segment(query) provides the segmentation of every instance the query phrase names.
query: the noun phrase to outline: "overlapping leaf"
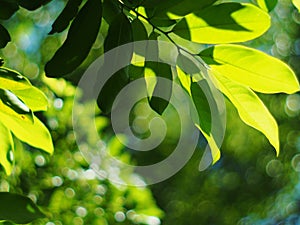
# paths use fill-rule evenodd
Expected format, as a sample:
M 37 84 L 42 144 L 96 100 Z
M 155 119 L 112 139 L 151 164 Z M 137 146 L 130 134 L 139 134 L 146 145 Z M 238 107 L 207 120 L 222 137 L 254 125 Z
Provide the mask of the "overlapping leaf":
M 258 37 L 267 31 L 270 26 L 270 16 L 265 12 L 252 4 L 232 3 L 223 3 L 221 4 L 211 6 L 197 12 L 188 15 L 177 24 L 173 29 L 173 33 L 183 38 L 199 43 L 215 44 L 241 42 L 247 41 Z
M 266 136 L 269 141 L 274 147 L 278 156 L 279 152 L 279 143 L 278 126 L 275 120 L 266 107 L 256 94 L 249 88 L 241 85 L 219 74 L 216 74 L 216 78 L 218 82 L 218 88 L 225 94 L 235 107 L 237 110 L 241 119 L 248 125 L 258 130 Z
M 60 77 L 65 75 L 75 70 L 84 60 L 87 56 L 92 46 L 96 39 L 101 24 L 102 12 L 102 2 L 98 0 L 90 0 L 87 1 L 71 24 L 66 41 L 63 44 L 57 51 L 51 60 L 46 64 L 45 69 L 46 75 L 49 77 Z
M 275 7 L 276 6 L 278 1 L 276 0 L 257 0 L 257 5 L 258 3 L 259 7 L 268 12 L 272 11 Z
M 281 61 L 262 52 L 254 49 L 238 45 L 218 45 L 207 49 L 200 53 L 200 55 L 205 62 L 214 70 L 225 76 L 229 79 L 240 83 L 249 87 L 256 91 L 264 93 L 277 93 L 282 92 L 290 94 L 299 90 L 299 84 L 295 75 L 291 68 Z

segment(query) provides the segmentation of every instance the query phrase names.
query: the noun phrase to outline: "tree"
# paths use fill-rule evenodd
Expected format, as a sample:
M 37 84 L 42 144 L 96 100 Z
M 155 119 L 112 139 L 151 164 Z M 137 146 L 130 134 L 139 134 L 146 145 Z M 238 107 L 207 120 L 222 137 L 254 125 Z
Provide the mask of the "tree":
M 236 43 L 244 42 L 255 39 L 265 33 L 270 28 L 270 17 L 266 11 L 271 11 L 275 5 L 272 1 L 257 1 L 259 7 L 249 3 L 226 2 L 211 0 L 202 1 L 196 4 L 193 0 L 177 1 L 109 1 L 89 0 L 85 2 L 70 0 L 52 25 L 50 34 L 59 33 L 65 30 L 69 27 L 66 39 L 53 56 L 45 65 L 45 72 L 48 77 L 55 78 L 65 78 L 76 84 L 81 77 L 72 76 L 72 72 L 79 68 L 89 54 L 99 34 L 105 37 L 103 48 L 103 52 L 108 52 L 116 47 L 135 41 L 148 40 L 167 41 L 175 46 L 177 56 L 175 70 L 179 76 L 172 75 L 172 66 L 162 63 L 147 62 L 141 65 L 132 64 L 114 74 L 103 87 L 97 100 L 98 105 L 102 113 L 109 114 L 114 100 L 121 89 L 141 77 L 155 76 L 157 81 L 152 84 L 152 88 L 147 99 L 150 107 L 159 115 L 164 115 L 170 101 L 158 97 L 162 89 L 170 94 L 166 97 L 171 100 L 172 86 L 161 86 L 158 77 L 166 78 L 182 86 L 195 106 L 197 113 L 196 126 L 204 137 L 210 148 L 208 155 L 213 163 L 217 162 L 220 157 L 220 151 L 212 130 L 211 109 L 206 95 L 197 83 L 201 81 L 205 83 L 210 82 L 222 92 L 236 108 L 241 119 L 248 125 L 253 127 L 263 133 L 279 155 L 279 139 L 277 123 L 255 92 L 272 94 L 281 92 L 289 94 L 299 91 L 299 84 L 293 71 L 284 63 L 262 52 Z M 18 139 L 34 147 L 42 149 L 49 153 L 54 152 L 50 135 L 46 128 L 33 113 L 42 110 L 46 110 L 47 102 L 45 95 L 31 84 L 28 79 L 16 71 L 2 67 L 0 71 L 1 87 L 1 125 L 4 148 L 1 153 L 0 162 L 9 176 L 11 172 L 13 162 L 7 156 L 13 148 L 12 132 Z M 18 2 L 0 1 L 2 13 L 0 19 L 9 19 L 20 7 L 30 10 L 35 10 L 49 2 L 41 1 L 31 2 L 23 0 Z M 4 48 L 10 40 L 10 36 L 7 30 L 1 24 L 0 29 L 0 46 Z M 133 48 L 124 58 L 130 63 L 137 52 Z M 1 219 L 21 222 L 17 217 L 5 217 L 11 214 L 4 214 Z M 157 58 L 160 58 L 165 49 L 157 44 Z M 16 197 L 7 192 L 7 199 Z M 201 69 L 197 68 L 196 63 L 202 65 Z M 36 211 L 36 217 L 41 216 L 40 212 Z M 201 165 L 202 169 L 208 165 Z M 27 199 L 28 204 L 33 204 Z M 27 222 L 28 216 L 23 222 Z M 298 6 L 295 0 L 294 5 Z M 150 89 L 149 85 L 145 87 Z

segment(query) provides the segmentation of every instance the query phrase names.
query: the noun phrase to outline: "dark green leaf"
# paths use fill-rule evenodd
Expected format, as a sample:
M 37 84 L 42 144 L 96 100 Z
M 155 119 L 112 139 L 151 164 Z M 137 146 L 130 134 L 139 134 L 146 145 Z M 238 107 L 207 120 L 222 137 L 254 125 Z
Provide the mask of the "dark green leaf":
M 272 11 L 275 7 L 277 4 L 278 0 L 257 0 L 257 3 L 259 7 L 268 12 Z
M 199 125 L 203 131 L 207 134 L 211 134 L 211 120 L 212 122 L 211 115 L 210 106 L 206 96 L 201 87 L 200 84 L 205 86 L 208 87 L 208 83 L 204 80 L 202 80 L 198 82 L 192 82 L 191 87 L 191 93 L 194 104 L 198 113 L 199 123 Z
M 16 1 L 12 0 L 0 0 L 0 19 L 9 19 L 19 8 L 19 7 Z
M 7 43 L 11 41 L 11 39 L 9 34 L 7 30 L 0 24 L 0 48 L 4 48 L 7 44 Z
M 110 112 L 114 100 L 117 95 L 122 88 L 128 84 L 129 80 L 128 71 L 128 67 L 127 67 L 120 70 L 112 76 L 109 79 L 105 84 L 100 93 L 97 100 L 98 105 L 102 112 L 106 114 Z M 132 28 L 130 22 L 126 16 L 122 13 L 117 16 L 109 27 L 108 34 L 105 40 L 104 44 L 104 48 L 105 52 L 106 52 L 119 46 L 133 41 Z M 127 54 L 120 55 L 117 50 L 113 62 L 109 62 L 113 67 L 121 62 L 120 61 L 124 62 L 128 65 L 130 64 L 133 53 L 133 47 L 132 50 L 128 51 Z
M 50 61 L 46 64 L 45 69 L 46 75 L 49 77 L 60 77 L 65 75 L 75 70 L 84 60 L 87 56 L 92 46 L 95 41 L 98 34 L 101 23 L 102 13 L 102 2 L 99 0 L 88 0 L 76 17 L 73 21 L 69 30 L 67 38 L 63 45 L 58 50 Z
M 121 13 L 121 10 L 119 6 L 118 8 L 118 2 L 109 0 L 104 0 L 103 3 L 103 17 L 108 24 L 111 24 L 115 18 L 115 17 Z
M 6 192 L 0 192 L 0 198 L 1 202 L 0 207 L 0 220 L 7 220 L 11 221 L 15 223 L 22 224 L 28 223 L 36 219 L 45 217 L 44 215 L 32 201 L 32 200 L 27 197 L 17 194 Z
M 4 62 L 4 61 L 1 57 L 0 59 L 0 67 L 3 66 Z
M 79 7 L 82 1 L 83 0 L 69 0 L 67 4 L 61 13 L 52 25 L 52 29 L 49 34 L 53 34 L 57 32 L 59 32 L 57 33 L 64 31 L 69 25 L 69 24 L 73 18 L 77 15 Z
M 178 55 L 176 63 L 180 68 L 183 71 L 187 74 L 192 75 L 200 72 L 200 68 L 197 66 L 194 58 L 192 58 L 192 56 L 187 54 L 186 52 L 180 52 Z
M 51 1 L 52 0 L 18 0 L 20 6 L 29 10 L 35 10 Z
M 147 40 L 148 38 L 148 34 L 146 29 L 144 25 L 139 19 L 136 19 L 131 23 L 133 35 L 133 39 L 134 41 L 138 41 Z

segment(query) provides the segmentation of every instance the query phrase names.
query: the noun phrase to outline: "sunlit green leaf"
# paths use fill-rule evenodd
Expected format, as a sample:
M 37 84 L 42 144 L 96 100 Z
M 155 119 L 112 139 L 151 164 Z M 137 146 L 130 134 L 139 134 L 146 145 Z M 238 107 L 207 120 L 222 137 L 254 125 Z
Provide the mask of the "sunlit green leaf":
M 44 93 L 37 88 L 33 86 L 31 87 L 26 89 L 20 90 L 15 90 L 14 93 L 16 95 L 33 111 L 43 111 L 47 110 L 48 105 L 48 101 L 47 98 Z
M 276 0 L 257 0 L 257 5 L 258 3 L 259 7 L 268 12 L 272 11 L 275 7 L 276 6 L 278 1 Z
M 24 122 L 31 123 L 33 122 L 33 116 L 32 112 L 28 107 L 28 106 L 23 103 L 18 97 L 11 92 L 7 90 L 0 89 L 0 108 L 1 112 L 11 116 Z
M 27 89 L 31 87 L 33 87 L 32 86 L 27 78 L 23 76 L 19 73 L 16 71 L 1 67 L 0 70 L 0 88 L 3 89 L 12 90 L 10 91 Z
M 173 31 L 176 35 L 194 42 L 215 44 L 222 43 L 230 43 L 247 41 L 260 36 L 267 31 L 270 26 L 270 16 L 265 12 L 252 4 L 230 3 L 225 3 L 211 6 L 192 14 L 188 15 L 183 19 L 174 27 Z
M 19 8 L 17 1 L 11 0 L 0 0 L 0 19 L 9 19 Z
M 298 10 L 299 12 L 300 10 L 300 0 L 292 0 L 292 2 L 294 5 Z
M 7 30 L 0 24 L 0 48 L 4 48 L 7 44 L 7 43 L 11 41 L 11 39 L 9 34 Z
M 191 76 L 186 74 L 182 69 L 181 71 L 181 68 L 177 66 L 176 68 L 177 74 L 178 80 L 179 78 L 180 83 L 185 90 L 189 93 L 190 96 L 191 94 Z
M 52 154 L 54 149 L 53 148 L 52 139 L 50 134 L 48 130 L 45 126 L 38 118 L 34 116 L 33 119 L 33 123 L 31 123 L 25 122 L 20 119 L 14 117 L 5 113 L 0 110 L 0 122 L 2 122 L 17 138 L 26 143 L 32 146 L 43 150 L 51 154 Z
M 299 90 L 299 84 L 295 75 L 291 68 L 281 61 L 262 52 L 254 49 L 238 45 L 218 45 L 207 49 L 200 53 L 200 55 L 205 62 L 210 65 L 211 68 L 230 79 L 252 88 L 253 90 L 264 93 L 277 93 L 281 92 L 288 93 L 293 93 Z
M 1 145 L 0 152 L 0 163 L 1 165 L 4 169 L 7 175 L 10 175 L 12 171 L 13 165 L 13 163 L 10 156 L 10 153 L 14 151 L 14 145 L 11 133 L 1 122 L 0 124 L 0 141 Z
M 102 2 L 98 0 L 88 0 L 85 4 L 81 9 L 76 17 L 73 21 L 69 30 L 68 35 L 66 40 L 63 44 L 57 51 L 51 60 L 46 64 L 45 69 L 46 75 L 49 77 L 60 77 L 65 75 L 75 70 L 84 60 L 87 56 L 91 48 L 97 37 L 101 22 L 102 14 Z
M 6 192 L 0 192 L 0 197 L 1 201 L 0 208 L 0 220 L 6 220 L 11 221 L 15 223 L 22 224 L 26 224 L 36 219 L 40 218 L 45 217 L 45 216 L 32 201 L 32 200 L 27 197 L 18 194 Z
M 59 32 L 57 33 L 64 31 L 69 25 L 69 24 L 73 18 L 77 15 L 79 7 L 82 1 L 83 0 L 69 0 L 67 4 L 61 13 L 57 18 L 52 25 L 52 29 L 49 34 L 53 34 L 57 32 Z
M 278 126 L 275 120 L 266 107 L 256 94 L 249 88 L 234 82 L 219 74 L 215 76 L 217 78 L 218 88 L 225 94 L 235 107 L 237 110 L 241 119 L 248 125 L 258 130 L 263 133 L 274 147 L 278 156 L 279 153 L 279 143 Z

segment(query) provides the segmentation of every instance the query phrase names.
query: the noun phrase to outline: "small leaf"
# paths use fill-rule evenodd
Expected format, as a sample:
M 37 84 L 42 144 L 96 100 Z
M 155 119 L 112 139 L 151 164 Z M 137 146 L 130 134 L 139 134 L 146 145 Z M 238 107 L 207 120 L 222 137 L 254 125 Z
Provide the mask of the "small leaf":
M 102 13 L 102 1 L 98 0 L 88 0 L 85 4 L 81 9 L 76 17 L 73 21 L 69 30 L 66 41 L 63 44 L 57 51 L 51 60 L 46 64 L 45 69 L 46 75 L 49 77 L 61 77 L 75 70 L 84 61 L 97 37 L 101 23 Z
M 5 20 L 10 18 L 19 8 L 19 7 L 16 1 L 12 0 L 0 0 L 0 19 L 4 19 Z
M 18 97 L 11 92 L 7 90 L 0 89 L 0 108 L 1 112 L 5 113 L 8 115 L 15 117 L 15 118 L 28 123 L 32 123 L 33 121 L 33 116 L 32 112 L 28 107 L 28 106 L 23 103 Z
M 37 111 L 43 111 L 47 110 L 48 105 L 48 101 L 47 98 L 44 93 L 37 88 L 33 86 L 31 87 L 26 89 L 20 90 L 15 90 L 14 93 L 16 95 L 34 112 Z
M 213 71 L 216 71 L 231 80 L 238 82 L 251 88 L 256 91 L 264 93 L 278 93 L 282 92 L 290 94 L 299 91 L 299 84 L 295 75 L 291 68 L 281 61 L 262 52 L 254 49 L 238 45 L 219 45 L 207 49 L 200 53 L 200 55 L 205 62 L 210 65 Z
M 0 197 L 1 201 L 0 208 L 0 220 L 7 220 L 15 223 L 22 224 L 26 224 L 36 219 L 45 217 L 45 216 L 32 201 L 32 200 L 27 197 L 18 194 L 6 192 L 0 192 Z
M 61 32 L 65 30 L 69 25 L 69 24 L 77 14 L 78 12 L 79 7 L 82 2 L 82 0 L 69 0 L 67 4 L 61 13 L 57 18 L 52 25 L 52 29 L 49 34 L 52 34 Z
M 51 1 L 52 0 L 18 0 L 19 5 L 24 8 L 28 10 L 32 10 L 32 11 L 37 9 L 43 5 L 44 5 Z
M 7 43 L 11 41 L 11 38 L 7 30 L 0 24 L 0 48 L 4 48 L 7 44 Z
M 292 2 L 294 5 L 298 10 L 299 12 L 300 10 L 300 0 L 292 0 Z
M 257 0 L 257 2 L 258 6 L 267 12 L 269 12 L 273 10 L 277 4 L 278 0 Z
M 3 113 L 0 109 L 0 122 L 2 122 L 17 138 L 26 143 L 32 146 L 43 150 L 51 154 L 54 152 L 51 136 L 48 130 L 45 126 L 38 118 L 34 116 L 33 119 L 33 123 L 28 123 L 14 117 L 5 113 Z
M 242 3 L 221 3 L 223 4 L 214 5 L 206 8 L 195 13 L 189 14 L 176 25 L 173 30 L 173 33 L 183 38 L 199 43 L 214 44 L 227 43 L 242 42 L 254 39 L 260 36 L 268 30 L 271 22 L 270 17 L 267 13 L 252 4 Z
M 4 169 L 7 175 L 10 175 L 12 171 L 13 167 L 13 163 L 10 156 L 10 153 L 14 151 L 14 145 L 11 133 L 1 122 L 0 125 L 0 141 L 1 145 L 0 152 L 0 163 Z
M 217 80 L 218 88 L 225 94 L 235 107 L 237 110 L 241 119 L 248 125 L 254 128 L 263 133 L 274 147 L 278 156 L 279 153 L 279 143 L 278 126 L 275 120 L 266 107 L 256 94 L 250 89 L 235 82 L 230 80 L 220 74 L 215 76 Z
M 2 67 L 0 69 L 0 88 L 3 89 L 12 90 L 10 91 L 27 89 L 31 87 L 33 87 L 32 86 L 27 78 L 23 76 L 19 73 L 16 71 Z

